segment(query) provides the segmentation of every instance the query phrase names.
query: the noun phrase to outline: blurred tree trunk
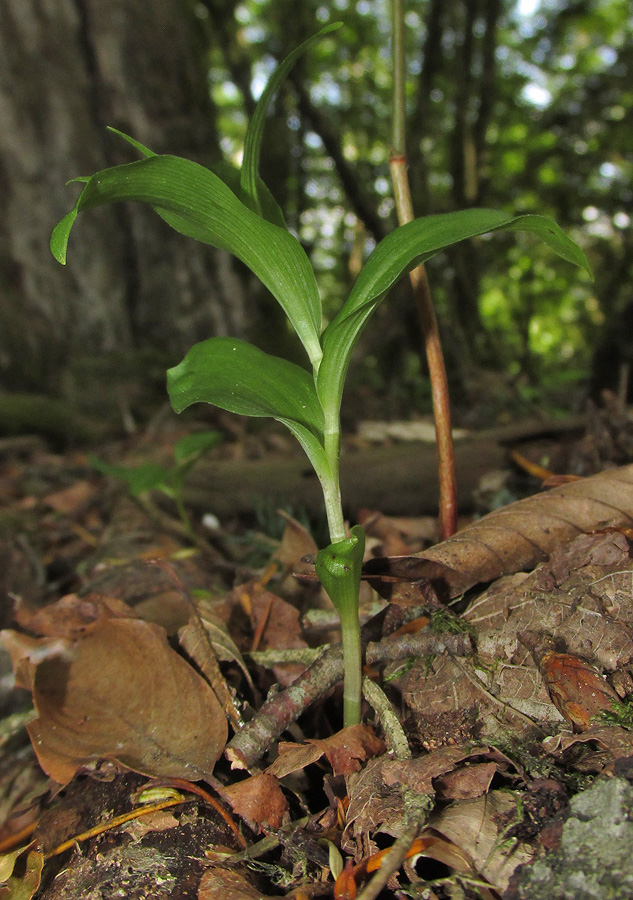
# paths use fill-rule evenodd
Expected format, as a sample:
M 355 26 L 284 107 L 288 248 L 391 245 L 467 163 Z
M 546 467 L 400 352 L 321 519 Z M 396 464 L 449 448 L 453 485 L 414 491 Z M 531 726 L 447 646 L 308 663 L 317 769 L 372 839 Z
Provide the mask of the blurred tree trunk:
M 175 355 L 209 334 L 244 334 L 247 329 L 246 295 L 249 282 L 227 254 L 195 243 L 171 231 L 151 210 L 131 203 L 83 214 L 71 236 L 68 267 L 60 267 L 47 249 L 52 227 L 71 206 L 78 190 L 64 184 L 68 179 L 137 158 L 135 151 L 105 129 L 112 124 L 157 151 L 184 155 L 207 164 L 219 155 L 199 24 L 189 0 L 55 0 L 4 0 L 0 5 L 0 209 L 0 320 L 0 371 L 7 385 L 39 386 L 73 355 L 151 346 Z

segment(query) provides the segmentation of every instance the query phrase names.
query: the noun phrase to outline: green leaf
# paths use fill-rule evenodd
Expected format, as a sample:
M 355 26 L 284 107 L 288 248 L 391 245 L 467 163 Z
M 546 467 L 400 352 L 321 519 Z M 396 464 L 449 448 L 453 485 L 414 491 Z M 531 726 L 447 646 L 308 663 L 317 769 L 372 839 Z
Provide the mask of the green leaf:
M 219 177 L 248 208 L 256 212 L 253 200 L 241 186 L 241 170 L 226 161 L 222 160 L 208 167 L 211 171 Z M 261 215 L 269 221 L 285 229 L 287 227 L 283 213 L 270 191 L 261 178 L 258 177 L 257 184 L 258 195 L 261 205 Z M 109 125 L 108 130 L 122 138 L 140 152 L 143 157 L 157 156 L 154 152 L 129 135 Z
M 132 137 L 121 131 L 111 126 L 107 126 L 107 130 L 119 136 L 120 137 L 136 149 L 143 156 L 147 158 L 158 155 L 144 145 Z
M 253 271 L 276 298 L 286 313 L 304 346 L 313 365 L 317 368 L 322 354 L 319 338 L 321 326 L 321 303 L 315 278 L 307 256 L 296 239 L 285 230 L 261 218 L 246 207 L 216 174 L 192 161 L 172 156 L 153 156 L 138 161 L 98 172 L 87 181 L 74 209 L 55 227 L 51 239 L 51 250 L 58 261 L 65 265 L 69 234 L 79 211 L 118 201 L 136 201 L 149 204 L 176 230 L 192 238 L 232 252 Z
M 286 360 L 269 355 L 243 341 L 225 337 L 215 337 L 193 346 L 180 364 L 167 372 L 167 385 L 172 407 L 179 413 L 195 402 L 207 402 L 234 413 L 257 417 L 271 417 L 282 423 L 293 433 L 308 456 L 320 480 L 332 476 L 323 444 L 323 411 L 316 394 L 313 377 L 305 370 Z
M 254 212 L 258 212 L 252 199 L 241 185 L 241 170 L 225 161 L 220 161 L 210 167 L 245 205 Z M 288 230 L 283 211 L 262 179 L 258 175 L 257 180 L 257 190 L 260 207 L 259 212 L 265 219 L 282 228 Z
M 261 189 L 262 182 L 258 177 L 260 153 L 265 120 L 268 109 L 273 98 L 283 80 L 288 74 L 300 56 L 325 35 L 339 29 L 343 23 L 337 22 L 326 26 L 305 41 L 288 55 L 276 69 L 269 80 L 258 102 L 253 116 L 249 124 L 245 139 L 241 177 L 241 186 L 245 193 L 252 198 L 253 208 L 257 213 L 263 211 L 264 205 Z
M 179 365 L 167 371 L 167 386 L 172 406 L 177 413 L 196 402 L 207 402 L 234 413 L 256 417 L 269 417 L 297 422 L 321 439 L 323 430 L 323 413 L 317 397 L 312 376 L 304 369 L 286 360 L 270 355 L 243 341 L 226 337 L 215 337 L 194 345 Z
M 92 467 L 103 474 L 113 477 L 126 484 L 131 494 L 136 497 L 157 489 L 162 490 L 170 485 L 172 478 L 172 472 L 158 464 L 146 463 L 136 466 L 123 466 L 108 463 L 90 455 L 89 460 Z
M 187 435 L 179 440 L 175 445 L 173 449 L 174 459 L 177 466 L 183 466 L 195 461 L 201 456 L 218 446 L 223 440 L 223 436 L 221 432 L 214 430 L 208 430 Z
M 330 415 L 338 414 L 345 376 L 354 344 L 368 318 L 398 279 L 416 266 L 426 261 L 446 247 L 468 238 L 499 230 L 518 230 L 531 232 L 537 235 L 562 258 L 580 266 L 591 275 L 591 270 L 582 250 L 549 218 L 535 215 L 513 216 L 498 211 L 483 209 L 469 209 L 459 212 L 418 218 L 396 229 L 380 242 L 363 267 L 346 302 L 322 335 L 323 357 L 317 380 L 317 390 L 323 405 Z

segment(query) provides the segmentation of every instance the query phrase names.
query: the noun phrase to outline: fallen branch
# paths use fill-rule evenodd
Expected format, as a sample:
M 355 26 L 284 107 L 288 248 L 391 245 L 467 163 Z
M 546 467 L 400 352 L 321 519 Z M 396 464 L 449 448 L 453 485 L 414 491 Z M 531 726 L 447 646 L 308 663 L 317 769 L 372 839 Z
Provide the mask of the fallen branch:
M 342 646 L 337 644 L 329 647 L 286 689 L 270 696 L 250 722 L 237 732 L 227 746 L 225 753 L 233 768 L 250 769 L 289 725 L 344 677 Z M 457 655 L 468 655 L 472 649 L 469 637 L 465 634 L 442 634 L 426 631 L 383 642 L 383 626 L 389 627 L 386 618 L 389 606 L 364 625 L 361 632 L 361 640 L 366 649 L 366 660 L 373 664 L 407 656 L 447 652 Z M 404 621 L 410 621 L 425 612 L 422 607 L 413 607 L 404 611 Z M 402 618 L 393 623 L 392 631 L 404 624 Z M 399 656 L 394 656 L 395 648 L 399 648 Z

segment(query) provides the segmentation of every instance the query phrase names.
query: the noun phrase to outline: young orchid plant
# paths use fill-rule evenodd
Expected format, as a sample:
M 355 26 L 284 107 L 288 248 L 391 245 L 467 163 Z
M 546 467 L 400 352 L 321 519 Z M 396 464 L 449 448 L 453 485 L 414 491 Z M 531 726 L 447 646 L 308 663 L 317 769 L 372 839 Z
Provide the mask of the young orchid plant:
M 396 229 L 378 244 L 365 263 L 339 313 L 323 329 L 321 300 L 314 272 L 300 243 L 288 230 L 281 210 L 258 174 L 264 121 L 274 94 L 294 63 L 313 43 L 341 27 L 338 23 L 323 28 L 290 54 L 276 69 L 259 101 L 247 131 L 241 170 L 224 163 L 210 169 L 178 156 L 157 155 L 132 138 L 112 129 L 139 151 L 143 159 L 100 171 L 90 177 L 74 179 L 85 184 L 76 204 L 52 232 L 51 249 L 58 262 L 65 264 L 69 234 L 79 212 L 115 201 L 137 201 L 150 205 L 175 231 L 234 254 L 262 281 L 284 310 L 307 354 L 310 369 L 265 353 L 244 341 L 227 337 L 212 337 L 192 347 L 181 363 L 167 372 L 167 387 L 173 409 L 179 413 L 196 402 L 206 402 L 240 415 L 275 418 L 293 433 L 307 455 L 319 479 L 323 492 L 331 543 L 317 554 L 316 571 L 340 616 L 344 658 L 344 721 L 347 726 L 360 721 L 362 668 L 358 605 L 365 532 L 358 525 L 346 531 L 339 483 L 340 409 L 345 377 L 356 340 L 374 310 L 399 278 L 450 245 L 491 231 L 516 230 L 534 233 L 562 258 L 590 271 L 583 252 L 551 219 L 537 215 L 514 216 L 486 208 L 418 218 Z

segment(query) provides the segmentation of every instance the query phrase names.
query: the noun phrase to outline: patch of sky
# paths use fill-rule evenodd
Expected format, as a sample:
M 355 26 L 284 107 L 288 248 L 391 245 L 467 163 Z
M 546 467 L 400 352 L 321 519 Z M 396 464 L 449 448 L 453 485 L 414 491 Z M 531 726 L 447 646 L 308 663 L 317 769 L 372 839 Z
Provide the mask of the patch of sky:
M 535 82 L 531 82 L 522 89 L 521 94 L 522 98 L 529 104 L 541 109 L 547 107 L 552 100 L 552 96 L 549 90 L 543 86 Z
M 266 32 L 262 25 L 250 24 L 242 29 L 241 34 L 246 44 L 258 44 L 263 42 L 266 36 Z
M 388 179 L 382 176 L 379 177 L 374 180 L 374 187 L 377 193 L 382 195 L 386 195 L 391 189 L 391 185 Z
M 597 49 L 597 53 L 606 68 L 610 68 L 616 61 L 618 56 L 617 51 L 611 46 L 602 45 Z
M 245 4 L 238 4 L 235 8 L 234 13 L 236 20 L 241 24 L 247 24 L 252 21 L 252 16 L 250 11 Z
M 342 101 L 342 93 L 339 85 L 330 75 L 324 75 L 318 83 L 312 85 L 310 92 L 312 100 L 317 104 L 325 102 L 331 105 L 340 105 Z
M 601 176 L 606 179 L 614 179 L 621 173 L 618 167 L 612 163 L 606 162 L 600 165 L 599 170 Z
M 269 79 L 277 64 L 276 60 L 270 56 L 265 56 L 261 60 L 256 62 L 253 67 L 253 76 L 251 82 L 251 91 L 255 100 L 259 99 Z
M 322 143 L 321 139 L 319 135 L 312 131 L 307 131 L 304 136 L 304 140 L 306 145 L 311 149 L 322 149 Z
M 631 218 L 627 213 L 623 211 L 618 211 L 613 217 L 613 222 L 616 227 L 622 229 L 628 228 L 631 224 Z

